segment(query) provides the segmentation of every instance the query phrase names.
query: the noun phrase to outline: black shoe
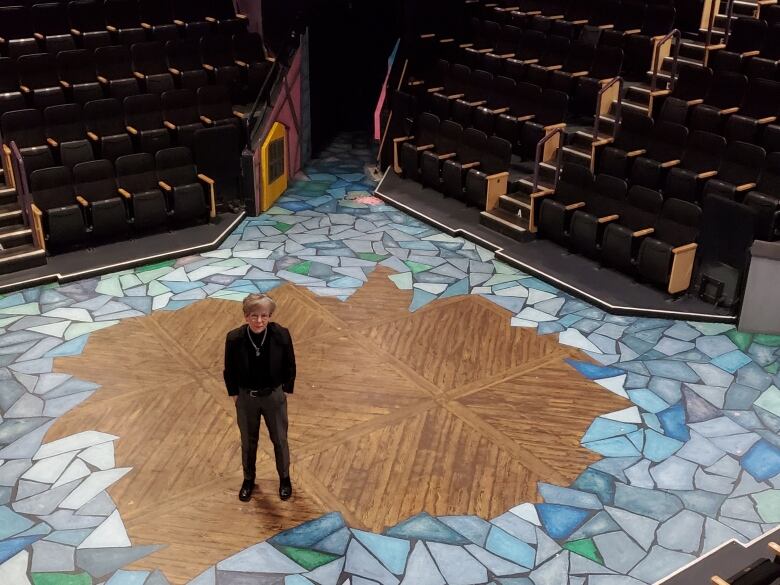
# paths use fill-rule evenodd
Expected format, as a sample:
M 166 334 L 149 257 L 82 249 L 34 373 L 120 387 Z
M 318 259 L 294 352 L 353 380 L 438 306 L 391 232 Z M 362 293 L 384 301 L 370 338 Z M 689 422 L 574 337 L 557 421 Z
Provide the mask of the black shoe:
M 292 494 L 292 487 L 290 477 L 280 478 L 279 496 L 281 500 L 286 500 L 290 498 Z
M 246 480 L 243 482 L 238 496 L 241 501 L 245 502 L 250 501 L 254 486 L 254 481 Z

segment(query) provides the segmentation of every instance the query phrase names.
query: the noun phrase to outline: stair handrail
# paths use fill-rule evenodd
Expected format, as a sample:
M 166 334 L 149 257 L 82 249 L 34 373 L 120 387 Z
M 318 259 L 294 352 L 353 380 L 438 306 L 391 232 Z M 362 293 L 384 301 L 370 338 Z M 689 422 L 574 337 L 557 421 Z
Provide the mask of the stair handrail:
M 45 244 L 41 236 L 35 228 L 35 223 L 31 218 L 32 199 L 30 189 L 27 180 L 26 170 L 23 157 L 15 141 L 10 143 L 12 168 L 11 171 L 15 176 L 17 199 L 18 204 L 22 213 L 22 219 L 24 226 L 32 228 L 31 233 L 34 244 L 36 248 L 45 249 Z
M 552 132 L 548 133 L 537 143 L 536 148 L 533 181 L 533 186 L 532 193 L 537 193 L 539 177 L 539 169 L 542 162 L 543 152 L 545 144 L 551 140 L 555 135 L 560 135 L 559 147 L 557 152 L 555 178 L 554 181 L 554 187 L 557 186 L 562 162 L 563 146 L 564 131 L 562 127 L 556 127 Z
M 620 76 L 616 76 L 610 81 L 602 86 L 598 92 L 593 134 L 593 140 L 598 140 L 603 99 L 604 94 L 613 86 L 617 83 L 619 85 L 617 102 L 617 106 L 615 112 L 615 119 L 611 136 L 615 139 L 617 127 L 622 113 L 622 98 L 624 79 Z
M 674 49 L 672 68 L 670 75 L 670 89 L 673 88 L 677 70 L 681 40 L 681 33 L 679 29 L 674 29 L 666 34 L 661 40 L 656 42 L 654 53 L 654 62 L 653 73 L 651 79 L 651 94 L 655 92 L 657 87 L 658 74 L 662 65 L 659 58 L 661 49 L 666 42 L 673 39 Z
M 734 0 L 728 0 L 727 6 L 726 23 L 724 28 L 724 32 L 723 45 L 727 44 L 730 34 L 731 23 L 733 16 Z
M 716 0 L 718 4 L 718 8 L 710 11 L 706 33 L 706 46 L 711 45 L 712 35 L 715 19 L 719 14 L 720 4 L 720 0 Z M 724 35 L 723 44 L 727 41 L 730 30 L 730 23 L 733 12 L 733 8 L 734 0 L 727 0 L 726 14 L 727 18 L 726 26 L 724 29 Z

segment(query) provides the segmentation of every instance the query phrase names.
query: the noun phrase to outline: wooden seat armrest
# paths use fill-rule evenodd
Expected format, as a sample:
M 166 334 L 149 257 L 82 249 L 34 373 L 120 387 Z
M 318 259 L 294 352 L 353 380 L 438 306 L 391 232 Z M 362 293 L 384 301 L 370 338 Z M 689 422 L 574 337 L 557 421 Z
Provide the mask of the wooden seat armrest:
M 131 199 L 131 195 L 128 191 L 123 188 L 118 188 L 118 190 L 117 190 L 120 195 L 126 199 Z
M 626 153 L 628 157 L 635 157 L 640 156 L 646 153 L 646 149 L 637 149 L 639 150 L 630 151 Z
M 236 110 L 232 110 L 233 115 L 241 119 L 245 118 L 245 114 L 241 112 Z
M 215 180 L 201 173 L 197 175 L 199 180 L 208 185 L 209 189 L 210 207 L 210 218 L 216 218 L 216 203 L 215 184 Z
M 119 30 L 115 27 L 111 25 L 107 25 L 106 27 L 107 31 L 113 33 L 117 33 L 118 31 Z
M 662 163 L 661 164 L 661 168 L 670 168 L 679 165 L 681 161 L 679 159 L 675 159 L 673 160 L 666 161 Z
M 150 30 L 152 29 L 152 25 L 146 22 L 140 22 L 141 26 L 143 29 Z
M 480 166 L 480 162 L 476 161 L 472 161 L 474 162 L 470 162 L 462 164 L 461 167 L 463 169 L 467 169 L 476 168 Z
M 579 20 L 571 21 L 571 24 L 579 26 L 588 24 L 588 20 L 586 19 L 583 19 Z
M 578 202 L 565 206 L 564 210 L 570 211 L 578 209 L 585 207 L 586 203 L 584 202 Z
M 96 142 L 100 140 L 99 139 L 98 135 L 93 132 L 90 131 L 86 133 L 89 139 Z
M 630 30 L 623 31 L 623 35 L 632 35 L 639 34 L 641 31 L 641 29 L 628 29 Z
M 164 190 L 168 192 L 174 191 L 173 190 L 172 186 L 171 186 L 165 182 L 160 180 L 159 182 L 158 180 L 158 185 Z
M 535 118 L 535 114 L 527 114 L 529 115 L 519 116 L 515 119 L 519 122 L 523 122 L 531 120 Z
M 473 47 L 468 47 L 467 46 L 466 51 L 473 53 L 484 54 L 490 53 L 492 50 L 492 48 L 489 48 L 477 49 L 472 46 Z
M 411 80 L 413 81 L 409 81 L 408 84 L 410 86 L 415 86 L 422 85 L 425 83 L 424 80 Z
M 458 154 L 454 152 L 450 152 L 452 153 L 448 153 L 437 155 L 438 160 L 447 160 L 453 158 Z
M 175 130 L 176 128 L 176 126 L 174 124 L 167 120 L 164 121 L 164 126 L 170 130 Z
M 465 94 L 461 93 L 459 94 L 451 94 L 444 96 L 449 100 L 456 100 L 461 98 L 464 97 Z
M 210 64 L 205 63 L 204 62 L 203 67 L 205 70 L 213 72 L 215 67 Z
M 740 108 L 738 107 L 734 107 L 730 108 L 724 109 L 717 112 L 721 115 L 729 115 L 738 112 Z
M 712 585 L 730 585 L 727 581 L 716 575 L 715 575 L 711 577 L 711 581 Z
M 53 148 L 57 148 L 58 147 L 58 143 L 55 139 L 48 137 L 47 137 L 46 141 L 49 146 Z
M 753 51 L 748 51 L 741 53 L 742 58 L 743 57 L 751 57 L 760 55 L 760 50 L 751 50 Z
M 647 228 L 633 232 L 632 236 L 635 237 L 644 237 L 653 233 L 654 233 L 654 228 Z
M 173 67 L 169 67 L 168 70 L 171 74 L 176 76 L 180 75 L 180 71 L 177 69 Z
M 211 125 L 214 123 L 213 120 L 206 116 L 200 115 L 199 118 L 201 122 L 207 125 Z
M 597 28 L 601 30 L 609 30 L 614 29 L 614 24 L 605 24 L 603 25 L 599 25 Z
M 106 78 L 102 76 L 98 75 L 97 78 L 97 79 L 100 83 L 104 85 L 108 85 L 109 84 L 109 80 Z
M 248 15 L 241 13 L 236 13 L 236 18 L 244 20 L 248 20 Z
M 613 215 L 603 216 L 598 218 L 598 222 L 599 224 L 603 224 L 618 220 L 619 219 L 619 215 L 615 214 L 611 214 Z
M 414 139 L 414 136 L 403 136 L 399 137 L 393 138 L 393 142 L 397 144 L 408 141 Z
M 236 65 L 240 67 L 246 68 L 249 66 L 248 63 L 245 62 L 241 60 L 235 60 Z
M 498 108 L 492 109 L 486 108 L 490 113 L 495 114 L 500 114 L 508 112 L 511 109 L 508 107 L 500 107 L 502 108 Z
M 686 101 L 687 106 L 692 106 L 702 104 L 704 100 L 702 99 L 695 99 Z
M 175 24 L 178 26 L 183 26 L 185 25 L 184 21 L 178 19 L 174 19 L 173 22 Z
M 32 203 L 34 204 L 31 204 L 31 210 L 34 215 L 39 218 L 43 215 L 42 211 L 38 208 L 36 204 Z
M 75 36 L 81 36 L 82 33 L 78 29 L 72 28 L 71 27 L 70 32 L 71 34 Z
M 679 254 L 695 250 L 697 249 L 697 243 L 689 243 L 672 249 L 672 254 Z
M 130 135 L 138 135 L 138 130 L 133 127 L 128 125 L 127 127 L 126 125 L 126 129 Z
M 470 106 L 475 107 L 485 105 L 487 102 L 487 100 L 478 100 L 480 101 L 465 102 Z
M 555 191 L 549 189 L 545 189 L 543 190 L 537 191 L 530 194 L 530 198 L 533 200 L 548 196 L 553 194 L 554 192 Z
M 434 38 L 436 36 L 435 33 L 423 33 L 419 35 L 419 38 L 424 39 L 430 38 Z
M 146 76 L 142 73 L 137 71 L 133 71 L 133 73 L 134 77 L 140 80 L 143 80 L 145 77 Z
M 45 36 L 41 33 L 35 32 L 34 34 L 34 38 L 39 41 L 41 41 L 45 40 Z
M 715 170 L 709 170 L 711 171 L 707 171 L 697 174 L 696 177 L 698 179 L 705 179 L 713 177 L 717 175 L 719 171 Z
M 19 86 L 22 93 L 30 93 L 31 91 L 29 87 L 24 85 L 21 85 Z
M 544 70 L 547 71 L 553 71 L 557 70 L 562 69 L 563 65 L 559 64 L 560 65 L 554 65 L 540 67 Z
M 33 228 L 38 236 L 38 241 L 45 251 L 45 235 L 43 230 L 42 219 L 43 214 L 42 212 L 35 203 L 31 203 L 30 209 L 33 216 Z
M 435 145 L 433 144 L 426 144 L 428 145 L 417 146 L 416 149 L 419 152 L 433 149 Z
M 707 49 L 711 51 L 718 50 L 726 48 L 726 45 L 722 43 L 718 43 L 718 44 L 708 46 Z
M 777 116 L 770 116 L 756 120 L 759 125 L 763 125 L 771 123 L 776 121 L 777 120 Z
M 534 64 L 538 63 L 539 59 L 529 59 L 521 61 L 522 64 L 528 64 L 526 65 Z
M 501 54 L 491 53 L 491 55 L 493 55 L 498 58 L 505 59 L 509 59 L 515 57 L 516 53 L 505 53 Z
M 748 191 L 756 187 L 756 183 L 752 182 L 751 183 L 747 183 L 743 184 L 737 186 L 736 189 L 737 192 L 741 192 Z
M 589 71 L 576 71 L 578 72 L 573 72 L 569 73 L 569 76 L 574 77 L 580 77 L 585 76 L 589 74 Z
M 89 204 L 86 199 L 79 195 L 77 195 L 76 198 L 77 202 L 82 206 L 84 207 L 88 207 L 90 205 Z
M 546 126 L 544 126 L 544 131 L 549 132 L 553 130 L 565 128 L 566 127 L 566 123 L 561 122 L 563 123 L 558 123 Z
M 459 48 L 467 49 L 468 48 L 473 47 L 473 43 L 461 43 L 463 44 L 459 44 Z
M 207 22 L 212 23 L 216 23 L 217 21 L 217 19 L 213 17 L 210 16 L 206 16 L 205 18 Z
M 445 89 L 444 88 L 443 86 L 437 86 L 439 87 L 430 88 L 425 91 L 428 93 L 437 93 Z
M 60 85 L 65 89 L 69 89 L 71 87 L 70 83 L 65 80 L 59 80 Z
M 777 543 L 773 542 L 769 542 L 767 546 L 768 546 L 769 549 L 777 555 L 780 555 L 780 545 Z

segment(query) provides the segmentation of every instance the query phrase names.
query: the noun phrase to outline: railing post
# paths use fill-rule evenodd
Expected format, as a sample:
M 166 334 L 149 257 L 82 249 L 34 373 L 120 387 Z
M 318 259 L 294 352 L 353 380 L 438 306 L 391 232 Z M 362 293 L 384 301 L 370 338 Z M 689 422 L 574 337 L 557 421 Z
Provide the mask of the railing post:
M 538 188 L 539 176 L 539 170 L 543 155 L 545 145 L 554 137 L 558 136 L 559 139 L 556 163 L 557 169 L 556 167 L 555 183 L 557 184 L 558 177 L 562 155 L 563 148 L 562 141 L 564 133 L 562 128 L 559 127 L 547 134 L 537 143 L 536 147 L 534 173 L 532 189 L 532 193 L 536 192 Z

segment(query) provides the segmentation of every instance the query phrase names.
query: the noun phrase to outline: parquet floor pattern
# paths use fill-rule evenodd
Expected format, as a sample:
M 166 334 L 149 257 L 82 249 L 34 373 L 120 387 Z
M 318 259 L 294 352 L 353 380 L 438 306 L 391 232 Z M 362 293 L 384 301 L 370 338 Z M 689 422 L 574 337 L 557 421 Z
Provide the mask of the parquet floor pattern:
M 278 320 L 292 331 L 299 368 L 295 394 L 288 400 L 294 495 L 290 502 L 280 502 L 269 440 L 261 438 L 258 490 L 250 503 L 242 503 L 235 497 L 241 481 L 239 438 L 233 403 L 226 395 L 221 374 L 225 332 L 242 322 L 239 303 L 210 299 L 173 312 L 162 311 L 95 332 L 82 355 L 56 359 L 55 370 L 103 385 L 93 398 L 59 419 L 45 439 L 49 441 L 88 429 L 116 434 L 116 464 L 134 469 L 111 489 L 133 544 L 163 543 L 169 546 L 135 564 L 136 568 L 161 568 L 172 583 L 185 583 L 213 563 L 274 534 L 329 511 L 340 511 L 349 525 L 379 531 L 423 510 L 435 514 L 477 514 L 490 519 L 521 501 L 537 501 L 536 483 L 541 480 L 566 485 L 598 457 L 580 446 L 579 440 L 596 415 L 628 407 L 629 403 L 580 376 L 562 360 L 567 357 L 588 358 L 530 330 L 510 327 L 510 313 L 479 297 L 467 296 L 437 301 L 416 312 L 409 313 L 410 292 L 397 290 L 381 268 L 346 302 L 319 297 L 289 284 L 274 291 Z

